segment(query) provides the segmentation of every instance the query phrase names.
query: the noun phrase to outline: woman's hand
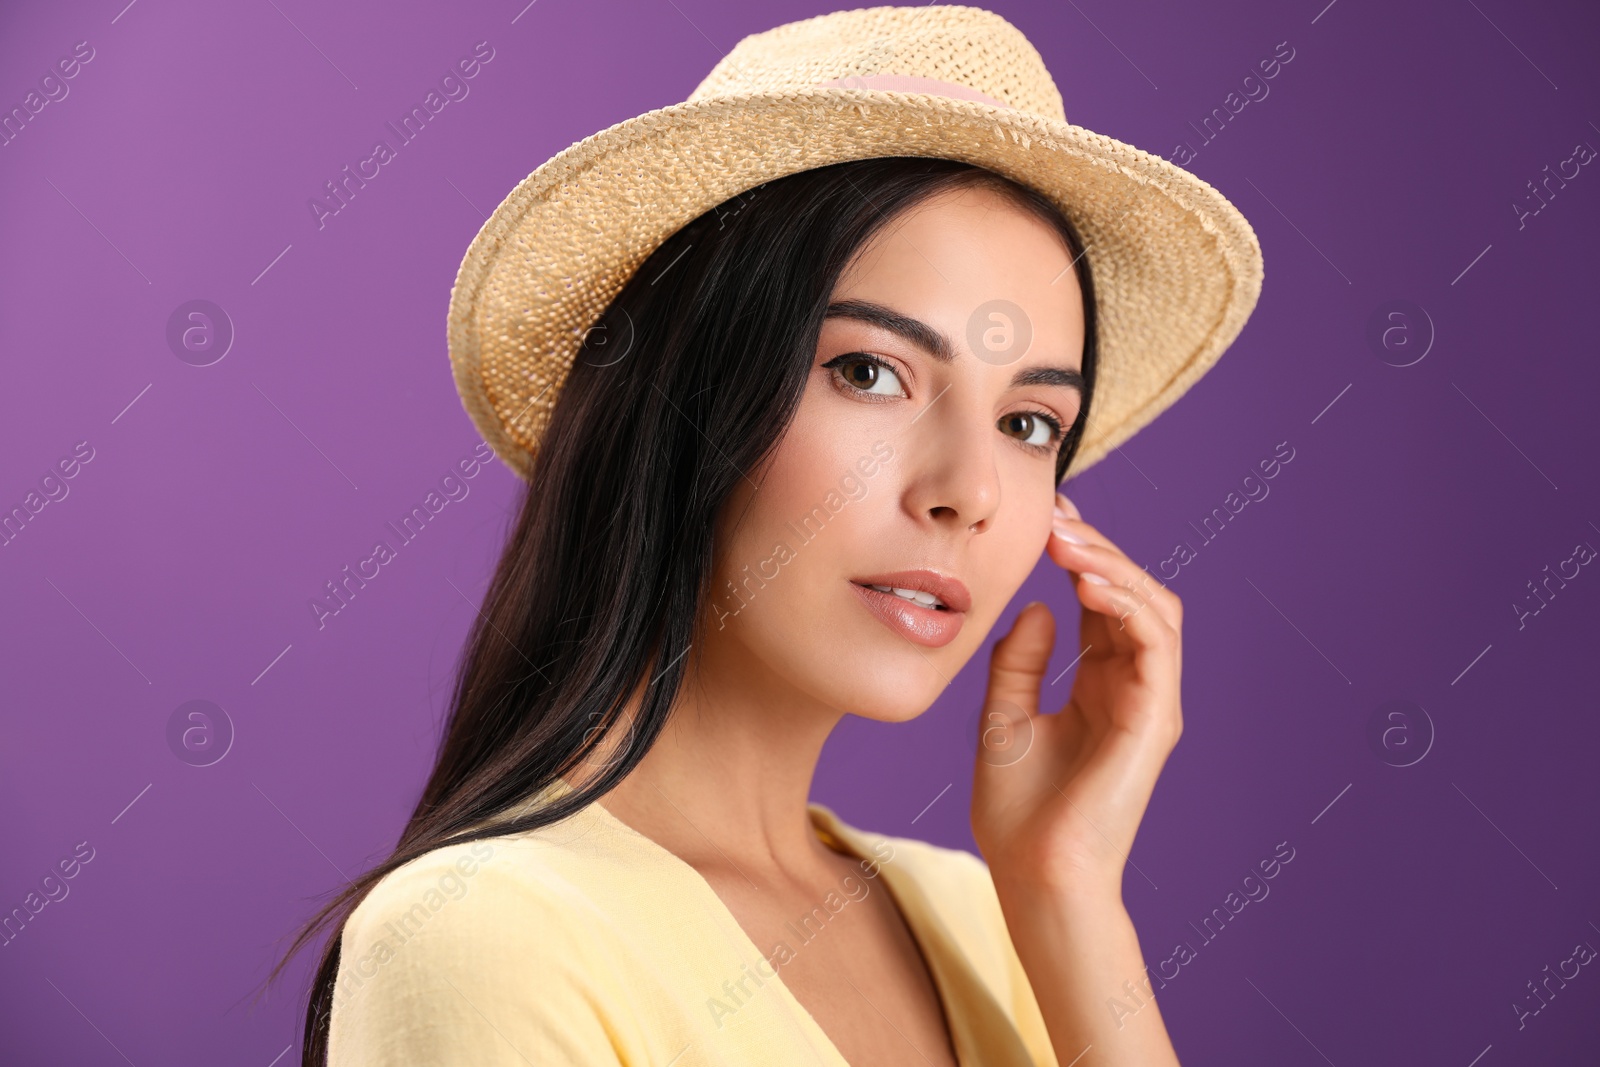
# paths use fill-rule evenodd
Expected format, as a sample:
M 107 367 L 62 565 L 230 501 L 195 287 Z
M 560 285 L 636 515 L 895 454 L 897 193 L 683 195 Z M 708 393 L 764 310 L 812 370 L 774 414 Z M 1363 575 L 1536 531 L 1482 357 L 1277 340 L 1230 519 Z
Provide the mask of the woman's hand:
M 1042 604 L 1028 605 L 994 650 L 975 773 L 972 820 L 975 837 L 990 870 L 1013 947 L 1034 991 L 1058 1063 L 1077 1063 L 1091 1048 L 1100 1067 L 1179 1067 L 1121 893 L 1123 866 L 1157 778 L 1180 732 L 1181 610 L 1179 600 L 1082 519 L 1069 501 L 1059 495 L 1056 528 L 1045 551 L 1073 577 L 1081 607 L 1080 654 L 1070 696 L 1059 713 L 1038 713 L 1055 635 L 1054 618 Z
M 1181 732 L 1181 601 L 1081 518 L 1072 503 L 1058 494 L 1055 527 L 1045 551 L 1072 576 L 1082 607 L 1079 656 L 1069 698 L 1058 714 L 1040 714 L 1041 694 L 1054 695 L 1045 678 L 1055 639 L 1054 615 L 1040 602 L 1020 612 L 1011 632 L 994 646 L 976 765 L 972 817 L 975 838 L 998 886 L 1011 885 L 1120 904 L 1123 868 L 1158 775 Z

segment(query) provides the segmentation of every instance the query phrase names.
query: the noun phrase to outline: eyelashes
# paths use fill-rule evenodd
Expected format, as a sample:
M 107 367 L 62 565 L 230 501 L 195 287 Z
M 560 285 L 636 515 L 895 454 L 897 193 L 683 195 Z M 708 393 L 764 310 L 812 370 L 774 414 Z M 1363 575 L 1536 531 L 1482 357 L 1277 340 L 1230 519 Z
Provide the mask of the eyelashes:
M 836 371 L 840 368 L 852 364 L 872 367 L 880 374 L 889 374 L 897 384 L 900 376 L 889 363 L 879 357 L 863 352 L 849 352 L 834 358 L 823 364 L 825 368 Z M 849 381 L 850 388 L 857 392 L 866 393 L 873 396 L 906 398 L 906 394 L 902 385 L 896 392 L 888 394 L 873 392 L 869 389 L 860 387 L 859 382 Z
M 838 389 L 879 402 L 895 399 L 908 399 L 907 394 L 893 366 L 888 361 L 869 353 L 856 351 L 842 354 L 823 363 L 822 367 L 830 371 L 830 378 Z M 1004 415 L 997 425 L 1023 448 L 1040 455 L 1053 455 L 1058 451 L 1064 436 L 1065 427 L 1060 419 L 1047 411 L 1031 407 L 1023 407 Z M 1030 442 L 1024 438 L 1033 436 L 1033 419 L 1049 428 L 1049 438 L 1043 442 Z M 843 369 L 852 365 L 873 368 L 870 380 L 846 373 Z M 1026 431 L 1021 438 L 1009 432 L 1008 426 L 1026 420 Z M 893 384 L 891 391 L 877 391 L 875 387 L 886 381 Z
M 1032 443 L 1026 440 L 1019 439 L 1019 443 L 1042 454 L 1054 454 L 1060 446 L 1064 433 L 1060 420 L 1048 413 L 1030 409 L 1021 409 L 1002 418 L 1002 423 L 1009 422 L 1020 416 L 1039 420 L 1050 428 L 1050 434 L 1048 440 L 1042 443 Z

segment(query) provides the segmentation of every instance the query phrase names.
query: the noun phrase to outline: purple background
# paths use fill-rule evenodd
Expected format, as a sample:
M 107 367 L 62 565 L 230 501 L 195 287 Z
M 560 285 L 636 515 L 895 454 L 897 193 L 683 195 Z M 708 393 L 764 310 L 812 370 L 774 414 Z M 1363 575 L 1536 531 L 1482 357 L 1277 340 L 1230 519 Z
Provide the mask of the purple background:
M 307 604 L 478 443 L 448 376 L 444 315 L 457 264 L 487 212 L 538 163 L 594 130 L 685 97 L 738 38 L 831 5 L 683 0 L 421 4 L 110 2 L 6 7 L 0 17 L 0 109 L 10 110 L 81 40 L 95 55 L 0 153 L 0 508 L 11 509 L 81 440 L 94 456 L 0 553 L 4 727 L 1 913 L 16 907 L 83 840 L 95 856 L 0 954 L 0 1036 L 7 1064 L 271 1064 L 296 1038 L 310 953 L 259 1002 L 251 999 L 288 934 L 326 892 L 388 851 L 427 772 L 456 657 L 521 484 L 496 462 L 320 632 Z M 1600 169 L 1591 163 L 1521 226 L 1514 204 L 1583 142 L 1600 148 L 1595 10 L 1577 3 L 999 2 L 992 5 L 1035 41 L 1062 88 L 1069 119 L 1188 164 L 1232 199 L 1258 228 L 1268 268 L 1261 304 L 1232 351 L 1173 410 L 1067 489 L 1089 519 L 1154 572 L 1182 541 L 1195 553 L 1170 584 L 1186 601 L 1185 734 L 1159 784 L 1132 855 L 1125 892 L 1153 972 L 1185 940 L 1196 954 L 1160 992 L 1163 1014 L 1187 1064 L 1593 1064 L 1600 1046 L 1600 965 L 1589 966 L 1519 1030 L 1512 1004 L 1583 941 L 1600 948 L 1596 692 L 1600 573 L 1589 565 L 1521 628 L 1514 604 L 1583 542 L 1600 547 L 1595 295 Z M 969 848 L 970 731 L 988 663 L 985 649 L 925 717 L 892 729 L 849 719 L 829 745 L 814 794 L 858 826 Z M 482 40 L 495 50 L 469 87 L 320 230 L 306 204 Z M 237 333 L 224 359 L 203 368 L 178 359 L 165 338 L 170 315 L 194 298 L 221 305 Z M 221 706 L 236 734 L 223 760 L 196 768 L 168 747 L 168 720 L 190 699 Z M 1283 841 L 1295 859 L 1209 943 L 1194 929 Z M 1194 129 L 1282 41 L 1295 58 L 1207 144 Z M 1282 441 L 1295 457 L 1212 541 L 1194 529 Z M 1389 300 L 1410 300 L 1410 350 L 1373 347 L 1368 324 Z M 1369 720 L 1391 699 L 1423 707 L 1386 750 L 1369 742 Z M 1016 600 L 1068 604 L 1067 581 L 1046 560 Z

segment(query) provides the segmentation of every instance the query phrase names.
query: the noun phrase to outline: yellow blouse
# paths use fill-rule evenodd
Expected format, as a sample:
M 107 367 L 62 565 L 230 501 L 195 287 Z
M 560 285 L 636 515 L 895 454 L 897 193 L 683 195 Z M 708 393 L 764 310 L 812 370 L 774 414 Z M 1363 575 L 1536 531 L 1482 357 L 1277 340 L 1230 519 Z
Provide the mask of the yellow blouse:
M 703 876 L 675 855 L 595 803 L 558 823 L 528 832 L 434 850 L 385 876 L 354 910 L 343 931 L 329 1037 L 329 1067 L 513 1067 L 563 1065 L 590 1067 L 850 1067 L 843 1055 L 782 981 L 781 968 L 793 952 L 881 876 L 927 960 L 963 1067 L 1058 1067 L 1035 998 L 1010 941 L 986 863 L 969 852 L 855 829 L 819 802 L 807 805 L 819 840 L 861 862 L 862 874 L 792 928 L 794 938 L 766 953 L 757 947 Z M 559 779 L 547 795 L 560 795 L 571 788 Z

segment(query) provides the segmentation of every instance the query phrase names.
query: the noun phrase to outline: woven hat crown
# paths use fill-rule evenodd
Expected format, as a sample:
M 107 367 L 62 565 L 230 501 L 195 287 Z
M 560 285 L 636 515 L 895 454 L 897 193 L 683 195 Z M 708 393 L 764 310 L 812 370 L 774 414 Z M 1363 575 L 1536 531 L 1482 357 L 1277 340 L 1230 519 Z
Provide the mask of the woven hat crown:
M 744 37 L 712 70 L 689 97 L 690 103 L 757 93 L 787 92 L 821 87 L 894 89 L 952 94 L 953 88 L 964 88 L 978 95 L 969 98 L 999 104 L 1059 121 L 1066 121 L 1062 97 L 1037 50 L 1017 28 L 995 13 L 970 6 L 882 7 L 836 12 Z

